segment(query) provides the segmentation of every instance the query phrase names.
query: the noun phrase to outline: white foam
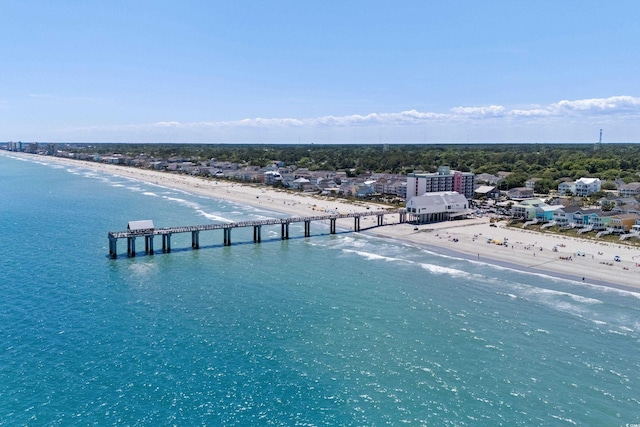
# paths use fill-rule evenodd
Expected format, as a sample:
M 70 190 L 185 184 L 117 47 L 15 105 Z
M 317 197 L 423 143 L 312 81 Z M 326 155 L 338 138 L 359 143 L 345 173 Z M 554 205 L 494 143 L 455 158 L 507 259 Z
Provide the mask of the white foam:
M 209 213 L 201 209 L 196 209 L 196 213 L 197 212 L 201 215 L 210 220 L 218 222 L 222 222 L 227 223 L 232 221 L 226 218 L 222 217 L 221 216 Z
M 389 257 L 373 253 L 351 249 L 342 249 L 343 252 L 354 253 L 361 256 L 366 259 L 371 260 L 382 260 L 391 262 L 394 261 L 407 262 L 411 262 L 404 259 Z
M 434 274 L 443 275 L 450 275 L 456 277 L 472 277 L 473 275 L 467 272 L 460 270 L 447 267 L 440 266 L 434 264 L 420 263 L 420 266 L 424 269 Z
M 551 289 L 537 287 L 526 285 L 520 285 L 523 287 L 527 287 L 526 293 L 530 295 L 537 294 L 548 296 L 568 297 L 573 300 L 585 304 L 602 304 L 602 301 L 597 299 L 593 298 L 586 297 L 567 292 L 553 290 Z
M 196 209 L 200 209 L 200 207 L 197 203 L 193 202 L 180 198 L 175 197 L 163 196 L 163 198 L 172 201 L 176 202 L 182 205 Z

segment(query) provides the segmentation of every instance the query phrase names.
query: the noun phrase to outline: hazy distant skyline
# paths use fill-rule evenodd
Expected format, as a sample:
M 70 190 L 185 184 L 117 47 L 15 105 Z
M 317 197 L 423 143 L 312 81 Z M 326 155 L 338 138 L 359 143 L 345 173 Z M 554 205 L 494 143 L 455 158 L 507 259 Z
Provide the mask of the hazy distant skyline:
M 274 1 L 270 2 L 27 1 L 0 4 L 0 62 L 0 141 L 282 143 L 596 142 L 600 128 L 604 128 L 604 142 L 640 142 L 640 54 L 635 45 L 640 38 L 640 3 L 635 1 L 599 2 L 592 1 L 486 2 L 373 1 L 325 2 Z

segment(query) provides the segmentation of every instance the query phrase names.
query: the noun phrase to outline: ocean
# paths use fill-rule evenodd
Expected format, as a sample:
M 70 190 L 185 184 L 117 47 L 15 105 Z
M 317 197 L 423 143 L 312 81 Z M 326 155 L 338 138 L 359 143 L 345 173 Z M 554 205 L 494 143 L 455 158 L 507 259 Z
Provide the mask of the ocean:
M 119 258 L 108 257 L 107 232 L 125 230 L 129 220 L 152 219 L 157 227 L 282 217 L 280 213 L 200 196 L 124 178 L 56 164 L 39 157 L 24 160 L 0 154 L 0 425 L 59 426 L 65 425 L 292 426 L 518 426 L 549 425 L 616 426 L 640 422 L 640 294 L 510 270 L 472 260 L 440 255 L 425 249 L 360 233 L 328 234 L 328 224 L 312 224 L 312 237 L 304 238 L 303 224 L 291 224 L 290 239 L 282 242 L 279 227 L 263 227 L 261 244 L 252 244 L 252 229 L 232 231 L 232 246 L 223 246 L 222 230 L 200 233 L 200 250 L 192 250 L 189 233 L 172 237 L 172 253 L 149 256 L 126 257 L 126 241 L 118 241 Z

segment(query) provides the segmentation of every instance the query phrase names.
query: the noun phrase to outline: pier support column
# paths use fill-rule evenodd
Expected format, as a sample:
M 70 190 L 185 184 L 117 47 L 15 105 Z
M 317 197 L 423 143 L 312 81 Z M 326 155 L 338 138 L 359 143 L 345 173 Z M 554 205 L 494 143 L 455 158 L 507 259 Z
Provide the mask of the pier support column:
M 354 231 L 356 232 L 360 231 L 360 217 L 354 217 Z
M 287 222 L 283 222 L 281 225 L 281 238 L 282 240 L 286 240 L 289 239 L 289 223 Z
M 199 249 L 199 231 L 192 231 L 192 248 L 195 249 Z
M 223 245 L 226 246 L 230 246 L 231 244 L 231 228 L 224 228 L 223 230 L 224 232 Z
M 116 259 L 117 257 L 117 238 L 110 236 L 109 237 L 109 254 L 112 259 Z
M 127 237 L 128 248 L 127 251 L 128 256 L 133 257 L 135 257 L 135 237 L 131 236 L 132 237 Z
M 254 230 L 253 237 L 254 243 L 260 243 L 261 241 L 261 225 L 256 225 L 254 226 Z
M 335 218 L 331 218 L 330 221 L 330 234 L 336 234 L 336 220 Z
M 162 248 L 163 252 L 168 253 L 172 252 L 171 251 L 171 234 L 163 234 L 162 237 Z
M 152 235 L 148 235 L 150 236 L 145 236 L 145 250 L 149 255 L 153 255 L 154 253 L 153 240 L 154 236 Z
M 311 222 L 310 220 L 306 220 L 305 222 L 304 220 L 304 236 L 306 237 L 310 237 L 310 226 Z

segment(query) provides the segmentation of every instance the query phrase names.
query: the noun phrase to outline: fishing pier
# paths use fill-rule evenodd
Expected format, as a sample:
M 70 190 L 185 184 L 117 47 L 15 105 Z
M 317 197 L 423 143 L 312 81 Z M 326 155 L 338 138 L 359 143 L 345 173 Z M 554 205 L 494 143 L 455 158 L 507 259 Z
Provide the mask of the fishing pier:
M 311 237 L 311 221 L 329 221 L 329 234 L 336 234 L 336 223 L 337 219 L 354 218 L 353 231 L 357 232 L 361 230 L 360 222 L 361 218 L 377 216 L 377 226 L 390 225 L 384 223 L 384 215 L 398 214 L 399 223 L 406 223 L 406 210 L 402 209 L 352 213 L 343 213 L 301 217 L 280 218 L 261 220 L 177 227 L 159 228 L 154 228 L 152 221 L 131 221 L 126 231 L 108 232 L 109 246 L 109 256 L 113 259 L 117 258 L 117 239 L 127 239 L 127 256 L 136 257 L 136 238 L 144 239 L 145 245 L 145 254 L 154 255 L 154 237 L 160 236 L 162 240 L 162 253 L 171 253 L 171 236 L 180 233 L 191 233 L 191 249 L 200 249 L 200 232 L 218 230 L 223 230 L 223 246 L 231 246 L 231 230 L 235 228 L 242 228 L 253 227 L 253 243 L 261 243 L 261 230 L 263 226 L 281 225 L 281 240 L 289 240 L 289 224 L 294 223 L 304 222 L 304 237 Z

